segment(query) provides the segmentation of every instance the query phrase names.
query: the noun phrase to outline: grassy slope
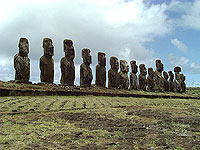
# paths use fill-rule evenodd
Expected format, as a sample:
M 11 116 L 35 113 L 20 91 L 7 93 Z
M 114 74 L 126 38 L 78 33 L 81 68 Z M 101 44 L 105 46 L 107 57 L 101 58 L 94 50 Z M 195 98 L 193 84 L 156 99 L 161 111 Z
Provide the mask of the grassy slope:
M 13 149 L 87 149 L 141 149 L 200 149 L 200 100 L 168 99 L 156 99 L 134 98 L 106 97 L 84 96 L 86 97 L 47 96 L 42 97 L 0 97 L 0 150 L 12 148 Z

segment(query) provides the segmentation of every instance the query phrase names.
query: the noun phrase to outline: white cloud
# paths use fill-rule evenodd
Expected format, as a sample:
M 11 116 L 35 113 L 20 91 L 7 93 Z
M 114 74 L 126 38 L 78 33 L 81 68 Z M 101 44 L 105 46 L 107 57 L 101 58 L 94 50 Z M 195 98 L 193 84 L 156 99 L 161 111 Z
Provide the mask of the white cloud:
M 183 52 L 186 52 L 188 49 L 188 47 L 182 42 L 176 38 L 174 39 L 172 39 L 171 42 L 176 48 L 179 48 L 177 49 Z
M 176 1 L 174 0 L 171 4 L 169 8 L 168 9 L 173 12 L 177 13 L 181 16 L 177 19 L 173 20 L 173 24 L 179 26 L 186 28 L 194 29 L 196 30 L 200 30 L 200 21 L 199 23 L 200 17 L 200 2 L 199 0 L 189 1 L 184 2 Z
M 169 64 L 169 65 L 173 67 L 173 68 L 177 66 L 183 67 L 187 66 L 190 61 L 189 59 L 183 56 L 176 56 L 173 54 L 169 54 L 167 57 L 167 61 Z

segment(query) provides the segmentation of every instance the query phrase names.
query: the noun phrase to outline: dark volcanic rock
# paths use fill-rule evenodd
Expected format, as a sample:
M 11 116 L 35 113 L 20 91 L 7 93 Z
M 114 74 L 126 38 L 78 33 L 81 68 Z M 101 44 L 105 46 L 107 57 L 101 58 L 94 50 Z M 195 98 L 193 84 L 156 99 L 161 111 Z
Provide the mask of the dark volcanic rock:
M 54 79 L 54 61 L 52 57 L 54 54 L 54 49 L 53 42 L 52 40 L 48 38 L 44 38 L 43 41 L 44 54 L 40 59 L 40 65 L 41 75 L 40 73 L 41 82 L 48 83 L 53 83 Z
M 75 57 L 75 52 L 73 44 L 73 41 L 68 39 L 66 39 L 63 41 L 65 56 L 61 59 L 60 63 L 61 73 L 61 81 L 60 79 L 61 84 L 67 85 L 70 86 L 74 86 L 75 74 L 75 66 L 73 61 Z

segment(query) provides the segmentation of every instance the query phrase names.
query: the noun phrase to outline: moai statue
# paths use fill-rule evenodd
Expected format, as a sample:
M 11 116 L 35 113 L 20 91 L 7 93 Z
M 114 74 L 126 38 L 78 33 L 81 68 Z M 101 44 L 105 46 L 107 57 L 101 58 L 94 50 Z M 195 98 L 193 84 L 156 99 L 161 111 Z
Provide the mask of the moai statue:
M 174 75 L 172 71 L 168 71 L 169 77 L 169 90 L 170 92 L 174 92 L 175 90 L 174 77 Z
M 46 83 L 53 84 L 54 78 L 54 61 L 52 57 L 54 54 L 54 49 L 53 42 L 52 40 L 48 38 L 44 38 L 43 41 L 44 54 L 40 59 L 40 68 L 41 72 L 40 76 L 41 80 L 42 83 Z
M 14 56 L 14 60 L 15 76 L 15 82 L 22 83 L 29 83 L 30 75 L 30 59 L 28 58 L 29 48 L 29 44 L 28 39 L 24 38 L 20 38 L 18 48 L 19 46 L 19 53 Z
M 110 63 L 111 67 L 109 71 L 108 72 L 108 88 L 119 88 L 119 74 L 118 70 L 119 68 L 118 58 L 116 57 L 110 57 Z
M 105 69 L 106 63 L 106 58 L 105 53 L 99 52 L 98 53 L 98 65 L 96 67 L 96 83 L 95 81 L 96 86 L 103 87 L 107 86 L 106 85 L 106 67 Z
M 169 83 L 168 79 L 169 77 L 167 72 L 165 71 L 163 72 L 164 82 L 164 91 L 167 92 L 169 91 Z
M 61 59 L 60 63 L 61 73 L 61 78 L 60 83 L 64 85 L 70 86 L 74 86 L 75 74 L 75 66 L 73 61 L 75 57 L 75 53 L 73 43 L 73 41 L 68 39 L 66 39 L 63 41 L 65 56 Z
M 130 62 L 131 66 L 132 72 L 130 72 L 130 89 L 132 89 L 137 90 L 138 88 L 138 84 L 137 75 L 136 75 L 138 71 L 138 66 L 136 64 L 136 60 L 135 62 L 134 60 Z
M 139 66 L 140 70 L 139 79 L 139 89 L 145 91 L 146 91 L 147 82 L 146 79 L 147 71 L 145 65 L 146 64 L 140 64 Z
M 120 70 L 119 75 L 120 79 L 119 80 L 119 88 L 122 89 L 128 89 L 129 87 L 129 79 L 128 74 L 129 70 L 129 66 L 126 60 L 120 60 Z
M 185 78 L 184 74 L 180 74 L 181 83 L 181 87 L 182 91 L 180 92 L 185 93 L 186 93 L 186 89 Z
M 148 68 L 148 72 L 147 83 L 147 90 L 153 92 L 154 90 L 155 85 L 154 74 L 153 68 Z
M 155 90 L 160 92 L 164 91 L 164 79 L 162 75 L 163 68 L 163 64 L 162 64 L 161 60 L 156 60 L 156 64 L 155 79 Z
M 174 80 L 175 86 L 175 91 L 181 93 L 182 90 L 181 85 L 181 79 L 179 71 L 180 73 L 181 71 L 181 67 L 176 67 L 174 68 L 175 76 L 175 82 Z
M 92 78 L 93 80 L 92 70 L 90 66 L 90 65 L 92 62 L 92 58 L 90 54 L 91 50 L 90 52 L 90 49 L 85 48 L 83 49 L 82 50 L 82 56 L 83 62 L 80 67 L 80 86 L 87 87 L 87 86 L 91 86 Z

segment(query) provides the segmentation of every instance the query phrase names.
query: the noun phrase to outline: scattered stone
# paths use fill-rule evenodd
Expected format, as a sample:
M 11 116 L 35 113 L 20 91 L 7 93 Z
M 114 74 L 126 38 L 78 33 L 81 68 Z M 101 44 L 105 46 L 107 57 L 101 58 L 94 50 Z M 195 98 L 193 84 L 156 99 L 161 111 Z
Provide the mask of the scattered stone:
M 142 90 L 146 91 L 147 82 L 146 79 L 147 71 L 145 65 L 146 64 L 140 64 L 139 69 L 140 67 L 139 81 L 139 89 Z
M 75 57 L 75 53 L 73 43 L 73 41 L 68 39 L 66 39 L 63 41 L 65 56 L 61 59 L 60 63 L 61 73 L 61 81 L 60 79 L 61 84 L 69 86 L 74 86 L 75 74 L 75 68 L 74 61 L 73 61 Z
M 48 83 L 53 84 L 54 78 L 54 61 L 52 57 L 54 54 L 54 49 L 53 42 L 52 40 L 48 38 L 44 38 L 43 41 L 44 54 L 40 59 L 40 68 L 41 72 L 40 76 L 42 84 L 43 83 Z
M 108 72 L 108 88 L 118 88 L 119 86 L 119 75 L 118 71 L 119 67 L 118 58 L 116 57 L 110 57 L 110 63 L 111 67 L 109 71 Z
M 103 87 L 107 86 L 106 85 L 106 67 L 105 69 L 106 63 L 106 58 L 105 53 L 99 52 L 98 53 L 98 65 L 96 67 L 96 84 L 95 82 L 96 86 Z
M 137 75 L 136 75 L 138 71 L 138 66 L 136 64 L 136 60 L 135 62 L 134 60 L 130 62 L 131 66 L 132 72 L 130 72 L 130 89 L 132 89 L 137 90 L 138 88 L 138 82 Z
M 92 58 L 90 54 L 90 49 L 84 48 L 86 49 L 82 49 L 82 54 L 83 62 L 80 67 L 80 86 L 87 87 L 87 86 L 91 86 L 92 78 L 93 80 L 92 70 L 90 66 L 90 65 L 92 62 Z
M 28 39 L 24 38 L 20 38 L 18 48 L 19 46 L 19 53 L 14 56 L 14 60 L 15 76 L 15 81 L 13 82 L 20 83 L 29 83 L 30 75 L 30 60 L 28 56 L 29 52 L 29 44 Z
M 129 66 L 126 60 L 120 60 L 120 67 L 119 78 L 120 76 L 119 84 L 119 88 L 122 89 L 128 89 L 129 87 L 129 79 L 128 74 L 129 70 Z

